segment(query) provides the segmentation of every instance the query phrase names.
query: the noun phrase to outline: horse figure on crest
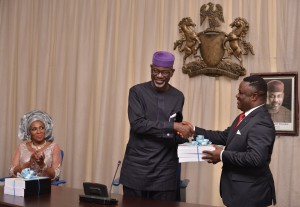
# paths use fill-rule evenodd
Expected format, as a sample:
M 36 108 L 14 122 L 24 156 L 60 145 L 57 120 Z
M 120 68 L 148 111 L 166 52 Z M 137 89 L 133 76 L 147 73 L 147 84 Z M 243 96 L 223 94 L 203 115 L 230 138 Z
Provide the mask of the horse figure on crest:
M 239 17 L 238 17 L 230 24 L 231 28 L 235 28 L 227 35 L 226 34 L 227 39 L 224 41 L 223 45 L 229 57 L 230 58 L 232 54 L 238 59 L 241 65 L 242 65 L 243 62 L 242 55 L 246 55 L 250 52 L 253 56 L 254 54 L 253 47 L 250 42 L 245 42 L 245 37 L 249 29 L 249 24 L 246 19 Z M 226 47 L 226 42 L 229 42 L 229 47 Z M 240 41 L 243 47 L 242 49 L 240 46 Z
M 190 17 L 185 17 L 180 21 L 178 25 L 179 27 L 179 32 L 182 36 L 182 38 L 181 39 L 176 41 L 174 44 L 173 50 L 174 50 L 178 47 L 179 52 L 185 52 L 185 54 L 183 58 L 183 64 L 185 65 L 187 57 L 191 56 L 189 55 L 194 55 L 194 57 L 197 57 L 197 51 L 201 43 L 198 37 L 196 31 L 195 33 L 194 29 L 196 25 L 192 20 Z

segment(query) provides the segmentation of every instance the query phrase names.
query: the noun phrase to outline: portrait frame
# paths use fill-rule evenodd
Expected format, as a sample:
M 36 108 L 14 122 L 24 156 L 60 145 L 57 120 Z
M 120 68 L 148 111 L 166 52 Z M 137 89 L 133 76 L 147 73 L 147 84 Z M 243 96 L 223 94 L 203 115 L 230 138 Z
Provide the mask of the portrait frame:
M 258 75 L 262 77 L 267 83 L 273 80 L 278 80 L 284 83 L 284 96 L 280 107 L 290 110 L 290 121 L 285 117 L 283 121 L 283 116 L 278 117 L 279 113 L 277 115 L 269 111 L 272 117 L 275 127 L 276 131 L 276 135 L 291 136 L 299 136 L 299 113 L 298 90 L 298 72 L 271 72 L 269 73 L 252 73 L 249 75 Z M 271 101 L 273 99 L 269 96 L 271 92 L 268 91 L 267 98 L 267 106 L 270 111 L 272 106 Z

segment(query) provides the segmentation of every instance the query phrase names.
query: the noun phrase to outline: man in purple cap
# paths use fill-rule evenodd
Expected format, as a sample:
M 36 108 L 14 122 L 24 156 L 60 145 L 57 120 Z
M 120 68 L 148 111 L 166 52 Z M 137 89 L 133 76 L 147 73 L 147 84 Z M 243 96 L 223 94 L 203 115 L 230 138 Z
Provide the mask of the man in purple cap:
M 177 135 L 177 131 L 181 131 L 183 138 L 187 138 L 193 135 L 193 130 L 187 125 L 182 125 L 182 113 L 184 102 L 184 97 L 183 93 L 169 84 L 169 80 L 173 75 L 174 71 L 173 66 L 175 58 L 173 54 L 164 51 L 154 52 L 151 68 L 151 81 L 139 84 L 132 87 L 129 92 L 128 109 L 128 114 L 130 125 L 130 137 L 127 146 L 121 171 L 120 182 L 123 186 L 123 192 L 125 197 L 140 197 L 159 200 L 176 200 L 176 192 L 178 185 L 178 175 L 177 171 L 178 167 L 177 144 L 187 139 L 182 139 Z
M 268 87 L 268 102 L 267 107 L 273 121 L 274 122 L 291 122 L 291 111 L 282 105 L 284 98 L 284 84 L 282 81 L 278 80 L 272 80 L 267 83 Z

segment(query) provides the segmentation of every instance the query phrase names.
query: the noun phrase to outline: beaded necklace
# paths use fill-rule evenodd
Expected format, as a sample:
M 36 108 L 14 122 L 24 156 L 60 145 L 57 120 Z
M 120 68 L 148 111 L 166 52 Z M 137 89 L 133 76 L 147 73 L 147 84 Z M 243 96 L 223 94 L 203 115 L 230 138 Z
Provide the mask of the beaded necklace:
M 31 142 L 31 147 L 36 150 L 39 150 L 43 148 L 46 144 L 47 143 L 45 139 L 44 142 L 42 145 L 37 146 L 32 143 L 34 142 Z

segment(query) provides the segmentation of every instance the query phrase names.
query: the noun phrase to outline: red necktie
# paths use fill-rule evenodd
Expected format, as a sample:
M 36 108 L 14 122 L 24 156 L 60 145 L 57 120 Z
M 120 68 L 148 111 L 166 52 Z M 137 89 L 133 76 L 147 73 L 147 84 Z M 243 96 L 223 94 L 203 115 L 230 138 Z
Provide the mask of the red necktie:
M 237 127 L 240 123 L 245 117 L 245 113 L 241 113 L 243 114 L 240 114 L 237 122 L 235 126 L 236 129 Z

